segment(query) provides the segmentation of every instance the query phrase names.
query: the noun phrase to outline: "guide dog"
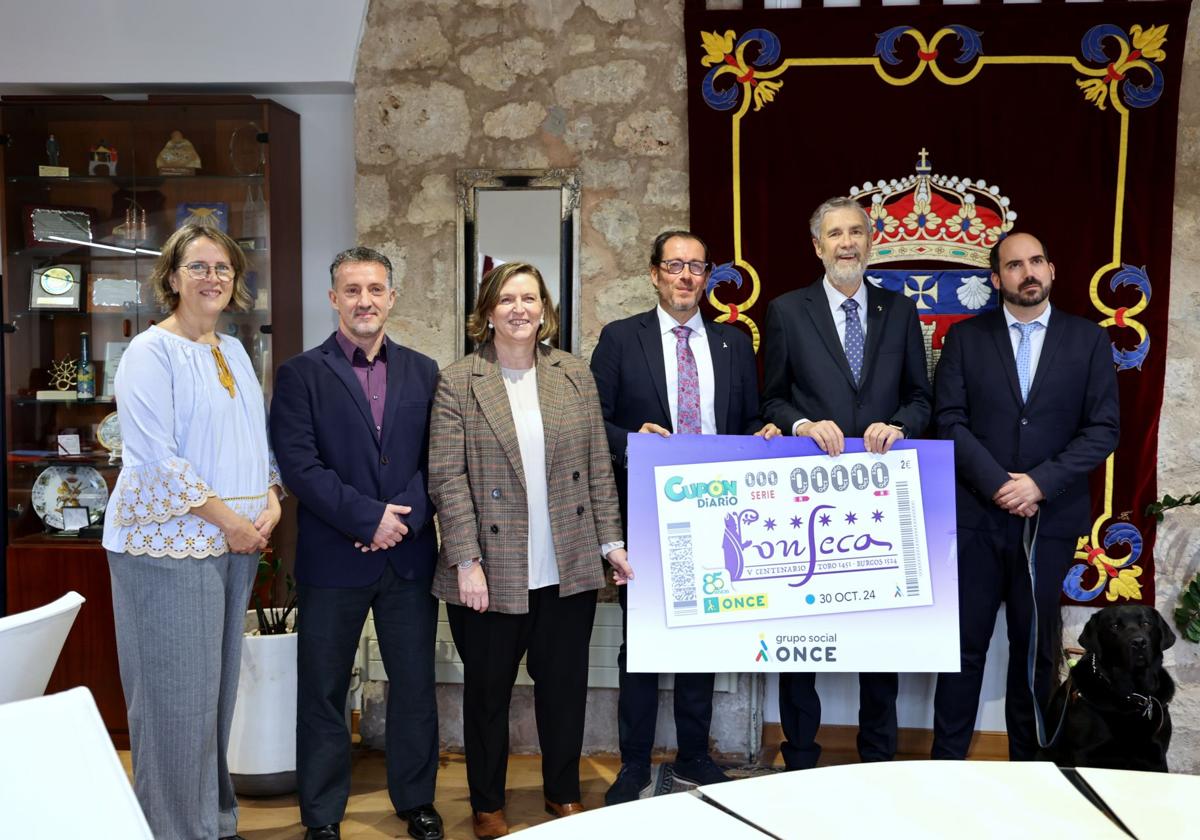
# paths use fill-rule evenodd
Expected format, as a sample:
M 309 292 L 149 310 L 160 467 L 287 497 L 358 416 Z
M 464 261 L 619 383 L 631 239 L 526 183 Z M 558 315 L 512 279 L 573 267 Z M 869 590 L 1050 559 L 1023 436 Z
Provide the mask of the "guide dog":
M 1078 639 L 1086 654 L 1074 665 L 1068 678 L 1052 695 L 1046 717 L 1047 729 L 1051 734 L 1066 710 L 1060 735 L 1039 756 L 1066 767 L 1093 767 L 1168 772 L 1166 756 L 1173 727 L 1168 707 L 1175 692 L 1175 683 L 1163 667 L 1163 651 L 1175 643 L 1174 631 L 1154 608 L 1138 605 L 1112 605 L 1099 610 L 1088 621 Z

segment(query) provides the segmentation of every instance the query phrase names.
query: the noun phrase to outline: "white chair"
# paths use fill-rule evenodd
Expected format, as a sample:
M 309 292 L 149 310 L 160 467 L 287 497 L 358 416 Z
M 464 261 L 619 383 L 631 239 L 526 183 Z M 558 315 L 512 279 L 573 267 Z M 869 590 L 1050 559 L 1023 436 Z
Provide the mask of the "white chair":
M 24 612 L 0 618 L 0 704 L 37 697 L 43 695 L 68 634 L 85 599 L 79 593 L 71 591 L 52 603 Z
M 97 840 L 154 840 L 92 695 L 85 687 L 63 692 L 0 705 L 0 814 L 3 837 L 25 840 L 64 840 L 68 838 L 87 838 Z

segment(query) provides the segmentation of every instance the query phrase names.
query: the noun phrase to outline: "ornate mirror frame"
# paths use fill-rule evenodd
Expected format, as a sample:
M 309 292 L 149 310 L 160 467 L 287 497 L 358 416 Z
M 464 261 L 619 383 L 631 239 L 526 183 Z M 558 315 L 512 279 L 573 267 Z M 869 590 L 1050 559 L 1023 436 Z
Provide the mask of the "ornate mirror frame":
M 580 171 L 573 167 L 540 170 L 466 169 L 457 170 L 457 290 L 456 357 L 474 352 L 474 344 L 466 335 L 466 318 L 473 309 L 480 280 L 476 270 L 480 263 L 478 237 L 480 221 L 478 217 L 480 192 L 492 190 L 556 190 L 560 195 L 558 232 L 559 250 L 559 281 L 557 290 L 560 327 L 557 347 L 576 354 L 580 352 L 581 328 L 579 274 L 580 230 Z

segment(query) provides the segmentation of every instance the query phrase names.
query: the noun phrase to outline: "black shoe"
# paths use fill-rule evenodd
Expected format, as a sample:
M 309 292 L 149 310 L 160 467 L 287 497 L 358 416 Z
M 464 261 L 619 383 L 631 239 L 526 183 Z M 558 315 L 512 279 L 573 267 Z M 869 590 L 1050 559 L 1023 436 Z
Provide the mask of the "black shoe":
M 219 840 L 245 840 L 244 836 L 238 834 L 220 837 Z
M 327 824 L 329 825 L 313 827 L 307 827 L 303 840 L 340 840 L 340 823 Z
M 417 840 L 440 840 L 444 837 L 443 820 L 432 804 L 427 804 L 397 812 L 399 817 L 408 823 L 408 834 Z
M 641 765 L 623 764 L 616 779 L 605 795 L 605 805 L 614 805 L 638 800 L 649 793 L 651 785 L 651 773 L 648 765 Z
M 697 786 L 715 784 L 731 780 L 730 777 L 707 755 L 701 758 L 681 761 L 676 761 L 673 765 L 673 775 L 677 780 Z

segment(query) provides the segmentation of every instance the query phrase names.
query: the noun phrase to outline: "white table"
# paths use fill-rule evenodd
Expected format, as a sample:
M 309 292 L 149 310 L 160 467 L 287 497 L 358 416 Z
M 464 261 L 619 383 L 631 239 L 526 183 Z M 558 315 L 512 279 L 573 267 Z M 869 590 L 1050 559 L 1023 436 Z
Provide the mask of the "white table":
M 1103 800 L 1110 809 L 1139 840 L 1176 840 L 1200 833 L 1197 827 L 1197 806 L 1200 802 L 1200 776 L 1089 768 L 1075 768 L 1080 775 Z
M 1040 762 L 992 762 L 900 761 L 837 766 L 779 774 L 698 788 L 703 795 L 765 831 L 785 840 L 846 837 L 861 838 L 953 837 L 979 840 L 1021 837 L 1129 840 L 1126 835 L 1081 794 L 1052 763 Z
M 60 840 L 64 838 L 94 838 L 98 840 L 154 840 L 90 692 L 85 688 L 76 688 L 61 693 L 0 705 L 0 812 L 5 836 L 25 840 Z
M 574 840 L 626 838 L 630 840 L 655 837 L 677 840 L 697 838 L 721 838 L 725 840 L 770 840 L 765 834 L 702 800 L 691 793 L 686 792 L 648 798 L 616 806 L 587 811 L 581 814 L 536 825 L 518 832 L 521 838 L 570 838 Z

